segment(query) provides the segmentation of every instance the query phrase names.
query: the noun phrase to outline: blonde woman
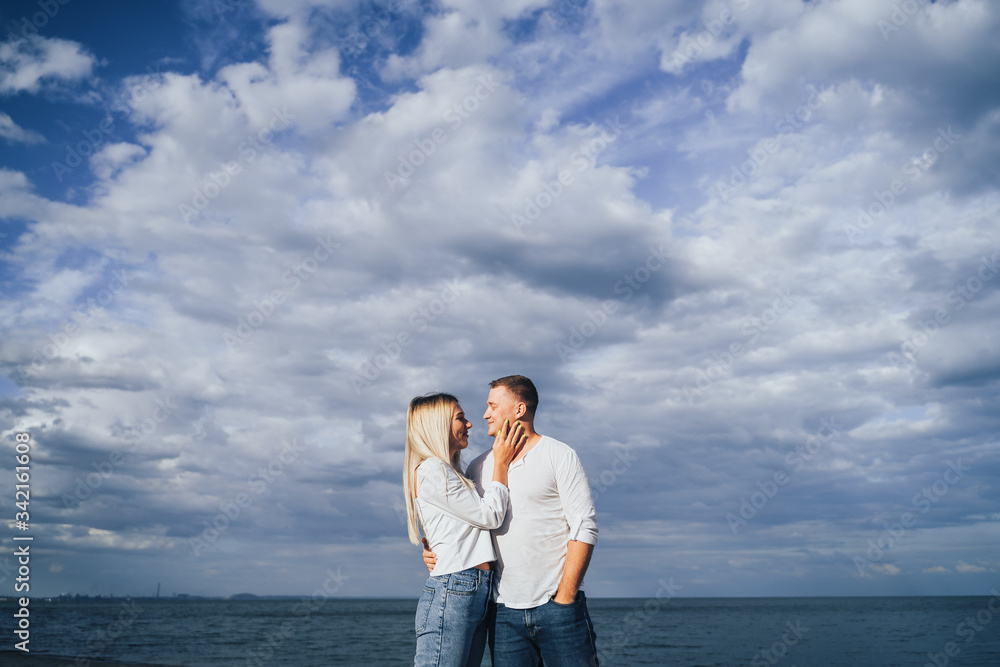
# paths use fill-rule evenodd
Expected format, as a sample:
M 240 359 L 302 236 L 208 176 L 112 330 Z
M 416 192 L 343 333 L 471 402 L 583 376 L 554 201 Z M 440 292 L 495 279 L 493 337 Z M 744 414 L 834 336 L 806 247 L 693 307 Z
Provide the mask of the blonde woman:
M 481 498 L 459 467 L 460 452 L 468 446 L 468 431 L 471 427 L 457 399 L 452 395 L 440 393 L 412 399 L 408 409 L 403 482 L 406 499 L 409 539 L 416 545 L 422 544 L 417 522 L 422 527 L 427 544 L 437 555 L 437 562 L 426 582 L 417 607 L 415 625 L 417 643 L 415 666 L 480 667 L 486 643 L 486 615 L 491 593 L 493 571 L 490 564 L 496 559 L 490 531 L 503 523 L 508 503 L 507 472 L 510 464 L 525 443 L 524 427 L 507 423 L 498 431 L 493 447 L 495 461 L 493 480 Z

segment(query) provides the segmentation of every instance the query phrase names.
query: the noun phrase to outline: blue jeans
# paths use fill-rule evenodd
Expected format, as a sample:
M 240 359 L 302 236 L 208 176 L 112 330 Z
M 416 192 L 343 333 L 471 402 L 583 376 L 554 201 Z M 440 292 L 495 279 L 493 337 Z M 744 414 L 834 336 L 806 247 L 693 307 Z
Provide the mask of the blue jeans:
M 596 633 L 589 615 L 583 591 L 579 591 L 573 603 L 566 605 L 556 603 L 551 599 L 543 605 L 529 609 L 513 609 L 501 604 L 491 604 L 491 616 L 495 616 L 495 628 L 491 637 L 490 646 L 494 667 L 536 667 L 543 664 L 547 667 L 595 667 L 599 665 L 596 648 Z
M 486 620 L 488 605 L 491 598 L 492 571 L 473 567 L 451 574 L 428 577 L 418 603 L 415 620 L 416 642 L 415 666 L 456 667 L 479 667 L 485 650 L 487 630 Z

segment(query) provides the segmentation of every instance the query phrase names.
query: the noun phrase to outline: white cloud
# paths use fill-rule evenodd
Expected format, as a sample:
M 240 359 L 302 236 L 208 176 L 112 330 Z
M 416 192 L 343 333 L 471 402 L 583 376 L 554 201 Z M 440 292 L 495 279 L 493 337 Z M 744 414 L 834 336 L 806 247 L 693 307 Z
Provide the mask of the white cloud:
M 20 143 L 31 144 L 44 143 L 45 139 L 43 135 L 33 130 L 27 130 L 18 126 L 8 114 L 0 112 L 0 137 L 11 143 Z
M 263 10 L 271 15 L 287 19 L 292 18 L 300 18 L 317 9 L 349 9 L 357 5 L 356 0 L 257 0 L 257 5 Z
M 976 573 L 982 573 L 991 571 L 990 569 L 979 565 L 970 564 L 959 560 L 955 567 L 956 571 L 963 574 Z
M 291 109 L 295 116 L 297 126 L 307 132 L 323 127 L 342 119 L 355 97 L 356 89 L 354 81 L 339 75 L 340 58 L 335 48 L 309 53 L 305 47 L 308 37 L 308 30 L 299 23 L 289 22 L 274 26 L 269 32 L 270 55 L 267 69 L 255 62 L 228 66 L 219 72 L 219 79 L 225 82 L 237 97 L 252 126 L 262 127 L 273 114 L 276 107 Z
M 110 180 L 113 175 L 119 171 L 126 165 L 147 154 L 143 147 L 125 142 L 120 142 L 107 145 L 90 158 L 90 166 L 96 176 L 103 181 Z
M 26 39 L 8 41 L 0 44 L 0 94 L 8 94 L 22 91 L 34 93 L 39 91 L 43 83 L 54 80 L 73 81 L 89 76 L 95 63 L 93 56 L 86 52 L 81 44 L 63 39 L 33 36 Z
M 394 54 L 389 57 L 383 71 L 383 76 L 391 81 L 403 77 L 417 78 L 422 74 L 432 72 L 440 67 L 458 67 L 474 63 L 484 63 L 501 51 L 508 42 L 501 33 L 498 24 L 481 17 L 470 17 L 459 11 L 453 11 L 442 14 L 429 16 L 424 19 L 424 28 L 427 34 L 417 52 L 411 56 L 403 57 Z
M 756 108 L 764 96 L 786 100 L 790 90 L 815 81 L 879 80 L 889 88 L 911 88 L 917 93 L 921 81 L 936 80 L 947 88 L 947 79 L 964 70 L 958 81 L 988 76 L 988 60 L 996 55 L 997 46 L 985 37 L 993 32 L 998 18 L 985 0 L 962 0 L 946 3 L 920 3 L 917 13 L 884 37 L 879 21 L 890 21 L 897 4 L 891 0 L 832 0 L 819 3 L 784 2 L 772 10 L 779 20 L 762 17 L 748 35 L 751 45 L 741 71 L 743 83 L 728 99 L 730 109 Z M 956 104 L 957 99 L 945 103 Z
M 960 91 L 970 102 L 914 109 L 926 60 L 905 64 L 914 47 L 930 44 L 961 60 L 949 31 L 889 42 L 898 71 L 838 51 L 820 28 L 842 37 L 876 14 L 857 3 L 753 3 L 702 59 L 735 58 L 742 38 L 751 45 L 739 77 L 690 64 L 667 77 L 655 70 L 677 36 L 719 13 L 726 3 L 586 3 L 578 22 L 540 23 L 535 37 L 511 41 L 498 19 L 528 16 L 538 3 L 454 4 L 424 18 L 423 41 L 405 55 L 363 62 L 367 70 L 412 78 L 394 87 L 344 67 L 308 20 L 307 2 L 287 9 L 291 19 L 265 30 L 267 53 L 212 73 L 166 73 L 128 116 L 136 136 L 107 145 L 90 159 L 88 198 L 39 196 L 30 170 L 0 170 L 0 214 L 33 221 L 3 247 L 22 277 L 17 298 L 2 301 L 0 363 L 9 374 L 38 365 L 5 405 L 62 457 L 47 463 L 40 497 L 73 493 L 79 475 L 127 444 L 127 427 L 148 424 L 153 430 L 79 509 L 54 506 L 53 543 L 71 551 L 103 548 L 190 557 L 188 541 L 291 440 L 308 444 L 198 563 L 253 549 L 261 569 L 279 560 L 258 531 L 276 525 L 302 545 L 302 561 L 346 553 L 359 573 L 372 543 L 385 544 L 384 563 L 411 563 L 396 506 L 404 408 L 410 397 L 438 388 L 457 392 L 471 415 L 481 408 L 487 380 L 513 372 L 529 373 L 542 387 L 541 429 L 575 446 L 600 491 L 603 561 L 595 560 L 593 579 L 615 595 L 624 572 L 645 571 L 671 548 L 692 578 L 691 594 L 773 585 L 771 594 L 820 580 L 818 595 L 852 585 L 850 553 L 864 553 L 875 520 L 914 510 L 912 499 L 959 457 L 972 467 L 893 549 L 899 564 L 872 564 L 881 582 L 922 569 L 947 586 L 955 580 L 937 563 L 956 561 L 974 576 L 992 548 L 974 518 L 992 515 L 984 472 L 995 464 L 996 281 L 957 305 L 948 299 L 1000 245 L 995 176 L 980 168 L 978 189 L 959 190 L 974 160 L 991 166 L 997 101 L 969 75 L 957 88 L 934 80 L 935 90 Z M 942 306 L 951 317 L 903 369 L 887 360 Z M 770 485 L 779 469 L 791 476 L 734 536 L 724 517 Z M 896 181 L 906 186 L 853 244 L 844 231 Z M 961 138 L 911 176 L 905 171 L 950 124 Z M 753 171 L 723 199 L 716 189 L 749 161 Z M 811 95 L 807 82 L 829 97 L 807 117 L 794 117 Z M 216 586 L 201 567 L 185 567 L 192 585 Z M 351 381 L 368 363 L 375 376 L 357 393 Z M 838 423 L 836 436 L 818 441 L 822 418 Z M 968 50 L 989 53 L 986 37 L 974 32 Z M 152 417 L 165 397 L 175 405 L 161 422 Z M 862 50 L 877 47 L 868 33 L 854 36 Z M 324 542 L 332 529 L 344 538 L 334 549 Z M 489 446 L 474 422 L 473 447 Z M 953 2 L 941 18 L 964 19 Z M 250 337 L 230 348 L 224 336 Z M 556 344 L 575 350 L 564 362 Z

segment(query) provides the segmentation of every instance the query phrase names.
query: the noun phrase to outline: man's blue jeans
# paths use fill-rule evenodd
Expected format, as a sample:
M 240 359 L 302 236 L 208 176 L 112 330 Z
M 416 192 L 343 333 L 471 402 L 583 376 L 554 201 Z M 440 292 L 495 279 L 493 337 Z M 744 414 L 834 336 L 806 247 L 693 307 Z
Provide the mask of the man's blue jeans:
M 574 602 L 567 605 L 558 604 L 551 600 L 541 606 L 530 609 L 513 609 L 501 604 L 491 604 L 491 621 L 495 622 L 495 628 L 491 637 L 490 646 L 494 667 L 536 667 L 542 664 L 546 667 L 595 667 L 599 665 L 596 649 L 596 634 L 588 612 L 584 593 L 579 591 Z
M 487 610 L 491 597 L 492 571 L 473 568 L 446 575 L 428 577 L 418 603 L 415 619 L 416 643 L 415 667 L 479 667 L 485 650 L 487 634 Z

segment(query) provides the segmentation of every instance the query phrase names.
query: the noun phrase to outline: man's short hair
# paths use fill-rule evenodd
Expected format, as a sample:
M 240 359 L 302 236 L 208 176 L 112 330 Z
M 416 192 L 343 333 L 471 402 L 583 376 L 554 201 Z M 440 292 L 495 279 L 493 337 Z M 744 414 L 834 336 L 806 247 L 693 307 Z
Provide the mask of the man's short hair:
M 531 417 L 534 417 L 538 404 L 538 395 L 536 387 L 530 379 L 521 375 L 512 375 L 500 378 L 493 381 L 489 384 L 490 389 L 498 387 L 505 387 L 516 396 L 519 401 L 525 403 L 527 411 Z

